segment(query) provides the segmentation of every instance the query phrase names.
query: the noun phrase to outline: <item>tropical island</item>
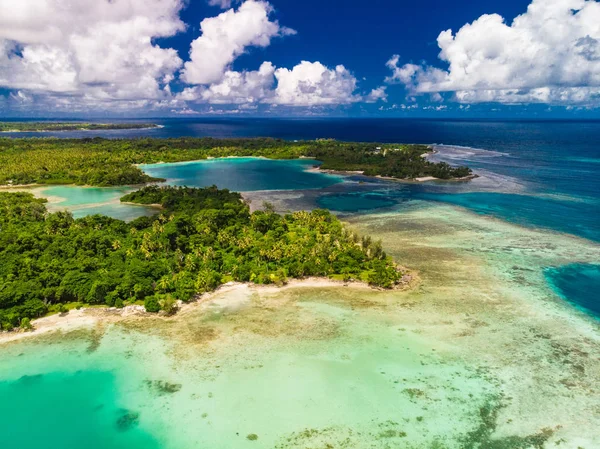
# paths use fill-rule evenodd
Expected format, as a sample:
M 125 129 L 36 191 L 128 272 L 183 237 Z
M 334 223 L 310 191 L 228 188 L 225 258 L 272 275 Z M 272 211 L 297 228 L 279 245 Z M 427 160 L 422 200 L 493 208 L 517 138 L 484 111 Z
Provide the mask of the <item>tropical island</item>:
M 122 201 L 140 204 L 158 204 L 162 209 L 156 216 L 139 218 L 129 223 L 98 215 L 75 220 L 69 212 L 46 213 L 45 200 L 23 192 L 0 192 L 0 325 L 3 330 L 31 327 L 30 320 L 52 313 L 62 313 L 81 305 L 121 307 L 132 304 L 143 304 L 147 312 L 174 312 L 177 301 L 190 302 L 200 293 L 211 291 L 230 281 L 282 285 L 288 278 L 325 277 L 344 281 L 359 280 L 376 287 L 392 288 L 399 283 L 404 273 L 383 250 L 380 242 L 352 233 L 334 216 L 326 210 L 279 215 L 267 204 L 264 209 L 251 213 L 240 194 L 211 187 L 201 189 L 149 186 L 122 197 Z
M 96 123 L 62 122 L 0 122 L 0 132 L 46 132 L 69 131 L 76 131 L 87 130 L 91 131 L 106 130 L 122 130 L 145 129 L 157 128 L 159 125 L 147 123 Z
M 383 144 L 342 142 L 334 140 L 301 141 L 295 142 L 269 138 L 238 139 L 190 138 L 156 139 L 122 139 L 112 140 L 99 138 L 79 139 L 55 139 L 51 138 L 29 139 L 1 138 L 0 146 L 0 185 L 49 184 L 70 184 L 96 186 L 136 185 L 164 180 L 148 176 L 136 165 L 164 162 L 179 162 L 228 157 L 263 157 L 273 159 L 313 158 L 319 164 L 319 169 L 346 172 L 359 172 L 367 176 L 378 176 L 403 180 L 430 178 L 445 180 L 469 179 L 473 172 L 467 167 L 455 167 L 443 162 L 437 163 L 429 161 L 423 156 L 432 152 L 430 146 L 409 144 Z

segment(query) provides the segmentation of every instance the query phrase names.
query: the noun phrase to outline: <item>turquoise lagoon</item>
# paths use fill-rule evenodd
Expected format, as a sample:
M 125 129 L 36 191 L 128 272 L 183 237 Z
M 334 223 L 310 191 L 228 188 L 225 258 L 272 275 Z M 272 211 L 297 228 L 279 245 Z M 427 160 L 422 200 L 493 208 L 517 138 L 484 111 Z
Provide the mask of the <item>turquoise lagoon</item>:
M 287 160 L 272 160 L 261 158 L 242 157 L 244 158 L 221 158 L 189 162 L 161 164 L 141 165 L 140 168 L 146 173 L 152 176 L 167 179 L 170 185 L 175 185 L 193 187 L 204 187 L 214 185 L 234 191 L 291 190 L 321 189 L 343 181 L 341 177 L 327 174 L 311 172 L 310 169 L 319 164 L 317 161 L 309 159 Z
M 166 185 L 197 187 L 205 187 L 213 185 L 239 192 L 252 191 L 322 189 L 342 182 L 342 178 L 338 176 L 310 171 L 318 162 L 309 159 L 289 160 L 271 160 L 260 158 L 224 158 L 189 162 L 142 165 L 141 169 L 151 176 L 167 179 Z M 55 186 L 35 189 L 35 194 L 49 199 L 49 211 L 70 210 L 75 218 L 81 218 L 89 215 L 100 214 L 127 221 L 143 216 L 149 216 L 156 213 L 156 209 L 147 207 L 120 203 L 120 198 L 139 187 L 111 187 L 107 188 L 64 186 Z
M 90 215 L 99 214 L 126 221 L 130 221 L 141 216 L 150 216 L 156 213 L 156 209 L 149 207 L 126 204 L 120 204 L 120 198 L 136 189 L 131 187 L 112 187 L 108 188 L 65 186 L 42 187 L 34 190 L 36 196 L 47 198 L 49 202 L 47 206 L 50 211 L 54 212 L 67 209 L 72 212 L 74 218 L 81 218 Z

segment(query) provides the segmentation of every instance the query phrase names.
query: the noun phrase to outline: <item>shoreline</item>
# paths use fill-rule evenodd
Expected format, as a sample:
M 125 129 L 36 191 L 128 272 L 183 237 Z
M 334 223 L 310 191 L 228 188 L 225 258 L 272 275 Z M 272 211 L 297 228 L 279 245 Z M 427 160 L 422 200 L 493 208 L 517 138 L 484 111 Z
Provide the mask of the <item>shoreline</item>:
M 408 291 L 417 287 L 422 282 L 417 271 L 407 270 L 408 279 L 391 289 L 385 289 L 374 287 L 363 281 L 340 281 L 328 278 L 312 277 L 301 279 L 290 279 L 286 284 L 279 286 L 272 284 L 268 285 L 234 282 L 223 284 L 213 291 L 199 295 L 188 303 L 178 302 L 177 312 L 171 316 L 167 316 L 162 313 L 148 313 L 142 305 L 130 305 L 120 309 L 113 307 L 83 307 L 79 309 L 72 309 L 68 313 L 48 315 L 31 321 L 33 331 L 0 331 L 0 348 L 6 344 L 40 336 L 59 331 L 66 332 L 99 324 L 113 324 L 131 318 L 147 319 L 151 318 L 174 319 L 189 312 L 206 306 L 222 294 L 261 293 L 280 293 L 288 290 L 312 288 L 317 289 L 346 288 L 368 292 L 378 292 Z
M 432 181 L 445 182 L 460 182 L 469 181 L 480 177 L 481 176 L 475 173 L 464 177 L 445 179 L 430 176 L 415 178 L 398 178 L 380 175 L 365 175 L 364 172 L 359 170 L 355 171 L 324 169 L 317 167 L 313 167 L 305 171 L 309 172 L 335 175 L 348 176 L 354 176 L 358 175 L 367 178 L 371 178 L 404 183 L 420 183 Z

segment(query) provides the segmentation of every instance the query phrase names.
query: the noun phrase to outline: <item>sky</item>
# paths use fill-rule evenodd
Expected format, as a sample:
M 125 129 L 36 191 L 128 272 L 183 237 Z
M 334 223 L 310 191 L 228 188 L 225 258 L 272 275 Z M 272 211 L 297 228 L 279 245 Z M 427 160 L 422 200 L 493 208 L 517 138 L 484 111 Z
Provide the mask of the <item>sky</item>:
M 116 116 L 346 116 L 468 118 L 521 117 L 526 118 L 565 117 L 600 118 L 600 1 L 590 0 L 430 0 L 424 2 L 387 0 L 107 0 L 0 0 L 0 117 Z

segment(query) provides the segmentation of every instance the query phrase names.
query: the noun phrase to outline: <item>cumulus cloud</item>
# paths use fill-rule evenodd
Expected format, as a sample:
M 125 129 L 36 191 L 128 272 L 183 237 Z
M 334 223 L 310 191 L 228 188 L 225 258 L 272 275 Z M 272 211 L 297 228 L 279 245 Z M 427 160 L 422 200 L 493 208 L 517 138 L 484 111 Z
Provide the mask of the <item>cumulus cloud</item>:
M 483 15 L 473 22 L 465 25 L 455 34 L 450 30 L 443 31 L 438 37 L 439 57 L 450 66 L 445 70 L 429 66 L 410 64 L 399 65 L 399 56 L 395 55 L 387 64 L 393 73 L 386 79 L 388 83 L 403 83 L 414 93 L 456 92 L 456 99 L 465 102 L 495 101 L 505 103 L 532 102 L 566 104 L 573 102 L 599 104 L 600 88 L 600 2 L 593 0 L 533 0 L 526 12 L 509 24 L 498 14 Z
M 134 101 L 142 99 L 161 99 L 166 95 L 165 89 L 182 63 L 175 50 L 163 48 L 153 43 L 153 39 L 172 36 L 186 27 L 179 18 L 183 0 L 124 0 L 114 1 L 80 0 L 76 2 L 64 0 L 0 0 L 0 86 L 11 89 L 29 91 L 35 94 L 84 96 L 88 102 L 109 100 Z M 61 97 L 58 102 L 67 101 Z
M 238 72 L 229 70 L 223 76 L 220 82 L 205 86 L 198 86 L 185 89 L 177 98 L 183 101 L 217 104 L 264 104 L 294 106 L 313 106 L 346 104 L 359 101 L 363 98 L 355 93 L 357 82 L 356 78 L 341 64 L 334 68 L 329 68 L 318 62 L 303 61 L 291 69 L 283 68 L 275 68 L 271 62 L 264 62 L 258 71 L 248 71 Z M 374 101 L 385 97 L 385 88 L 380 88 L 373 91 L 368 97 Z
M 371 103 L 375 103 L 379 101 L 386 102 L 388 97 L 386 90 L 387 90 L 387 86 L 381 86 L 379 87 L 374 89 L 364 98 L 366 102 Z
M 285 27 L 281 27 L 277 21 L 271 21 L 272 7 L 266 1 L 247 0 L 237 10 L 231 9 L 222 13 L 216 17 L 204 19 L 200 24 L 202 35 L 192 43 L 190 53 L 190 61 L 186 62 L 181 78 L 186 83 L 199 85 L 219 82 L 233 61 L 249 47 L 267 47 L 270 43 L 272 38 L 296 33 L 295 31 Z
M 229 104 L 260 103 L 271 97 L 275 79 L 274 77 L 275 69 L 271 62 L 264 62 L 261 66 L 258 71 L 247 71 L 243 72 L 227 71 L 220 82 L 211 85 L 207 87 L 198 87 L 186 88 L 181 94 L 179 98 L 185 101 L 189 101 L 201 103 L 224 104 Z
M 277 81 L 277 86 L 273 103 L 300 106 L 306 106 L 340 104 L 346 104 L 359 100 L 354 95 L 357 83 L 356 79 L 342 64 L 330 69 L 319 62 L 303 61 L 292 69 L 280 68 L 275 71 L 275 77 Z

